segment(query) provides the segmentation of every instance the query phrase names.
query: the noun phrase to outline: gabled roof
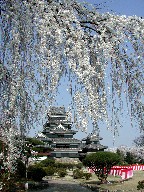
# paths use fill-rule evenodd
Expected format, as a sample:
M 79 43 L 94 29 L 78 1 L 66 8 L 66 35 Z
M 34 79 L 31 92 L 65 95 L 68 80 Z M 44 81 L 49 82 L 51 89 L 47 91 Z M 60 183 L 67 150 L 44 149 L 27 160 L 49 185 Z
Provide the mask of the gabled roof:
M 87 137 L 82 139 L 84 141 L 88 140 L 93 141 L 98 141 L 104 139 L 98 135 L 100 134 L 92 133 L 90 133 Z
M 58 126 L 53 129 L 54 130 L 65 130 L 63 131 L 68 130 L 60 123 Z
M 44 134 L 41 132 L 37 134 L 36 139 L 40 139 L 42 141 L 52 141 L 52 139 L 48 137 Z
M 83 148 L 88 149 L 94 149 L 92 150 L 96 149 L 100 150 L 98 149 L 105 149 L 109 147 L 105 146 L 104 146 L 99 143 L 96 144 L 92 143 L 87 145 Z
M 45 135 L 41 132 L 37 134 L 36 138 L 47 138 L 46 135 Z
M 46 132 L 49 133 L 47 132 L 54 133 L 60 133 L 69 134 L 67 133 L 73 134 L 77 132 L 77 131 L 69 129 L 65 127 L 61 124 L 58 124 L 60 125 L 53 127 L 55 128 L 50 128 L 47 130 L 45 129 Z

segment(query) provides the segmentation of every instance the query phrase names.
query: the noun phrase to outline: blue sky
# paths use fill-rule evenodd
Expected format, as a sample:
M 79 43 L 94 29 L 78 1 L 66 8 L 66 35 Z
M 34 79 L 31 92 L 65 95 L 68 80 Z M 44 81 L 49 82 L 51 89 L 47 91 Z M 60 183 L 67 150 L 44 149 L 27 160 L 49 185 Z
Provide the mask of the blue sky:
M 113 137 L 113 131 L 107 130 L 106 126 L 102 124 L 100 126 L 100 136 L 104 138 L 103 139 L 100 143 L 109 147 L 117 147 L 121 145 L 132 146 L 133 140 L 137 137 L 139 136 L 139 128 L 137 124 L 133 127 L 131 126 L 129 117 L 127 114 L 127 110 L 125 107 L 125 109 L 122 121 L 123 121 L 122 127 L 119 131 L 119 136 Z M 144 0 L 88 0 L 84 1 L 92 4 L 99 4 L 100 9 L 99 11 L 103 13 L 106 12 L 114 13 L 120 15 L 125 15 L 129 16 L 136 15 L 142 17 L 144 17 Z M 67 109 L 71 101 L 71 99 L 70 95 L 67 90 L 68 88 L 67 83 L 68 79 L 62 79 L 61 84 L 59 88 L 59 93 L 56 98 L 57 102 L 54 104 L 58 106 L 62 106 L 64 105 Z M 90 123 L 87 134 L 80 131 L 75 135 L 76 138 L 81 139 L 85 137 L 86 135 L 92 131 L 92 127 Z M 43 127 L 39 126 L 34 130 L 31 130 L 30 134 L 34 136 L 34 132 L 41 131 Z M 83 2 L 82 0 L 78 1 Z
M 99 7 L 101 12 L 106 12 L 115 13 L 119 15 L 125 15 L 129 16 L 136 15 L 140 17 L 144 17 L 144 0 L 85 0 L 85 2 L 87 2 L 93 5 L 99 5 L 96 7 Z M 83 0 L 79 0 L 79 2 L 84 2 Z
M 140 17 L 144 18 L 144 0 L 87 0 L 85 1 L 94 5 L 95 4 L 102 9 L 97 10 L 103 13 L 107 12 L 114 13 L 117 15 L 122 15 L 131 16 L 136 15 Z M 119 129 L 119 136 L 114 138 L 112 132 L 108 130 L 104 127 L 101 127 L 100 135 L 103 137 L 103 141 L 100 143 L 102 143 L 109 146 L 110 147 L 114 146 L 118 146 L 123 145 L 131 146 L 133 142 L 132 142 L 135 137 L 139 136 L 139 128 L 137 124 L 133 127 L 132 127 L 130 123 L 130 119 L 126 111 L 128 109 L 125 109 L 125 114 L 123 120 L 123 125 L 122 129 Z

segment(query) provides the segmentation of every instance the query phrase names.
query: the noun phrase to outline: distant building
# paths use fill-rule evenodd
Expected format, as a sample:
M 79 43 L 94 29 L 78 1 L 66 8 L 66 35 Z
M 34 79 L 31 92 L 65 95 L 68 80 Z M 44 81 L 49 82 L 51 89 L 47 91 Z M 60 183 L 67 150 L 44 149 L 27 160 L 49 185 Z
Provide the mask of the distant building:
M 42 132 L 38 134 L 37 139 L 41 139 L 40 140 L 45 142 L 50 145 L 52 149 L 51 154 L 52 157 L 60 158 L 63 157 L 75 158 L 79 158 L 88 152 L 94 152 L 105 149 L 108 148 L 100 144 L 99 140 L 102 139 L 97 135 L 94 132 L 90 134 L 87 138 L 82 140 L 82 141 L 79 140 L 74 138 L 74 133 L 75 135 L 77 131 L 71 129 L 72 123 L 68 120 L 68 116 L 66 112 L 64 107 L 52 107 L 49 112 L 48 115 L 48 121 L 45 123 L 44 128 Z M 85 141 L 85 143 L 82 142 Z
M 89 134 L 86 138 L 82 139 L 82 143 L 84 141 L 85 143 L 83 144 L 82 151 L 86 153 L 90 152 L 103 151 L 109 147 L 105 146 L 104 146 L 100 144 L 100 140 L 104 139 L 103 138 L 99 136 L 99 135 L 96 130 L 93 130 L 93 132 Z
M 100 144 L 100 140 L 102 140 L 102 137 L 99 137 L 99 135 L 95 129 L 94 129 L 92 133 L 89 134 L 86 138 L 82 139 L 81 151 L 79 151 L 79 159 L 81 160 L 85 157 L 87 153 L 91 153 L 99 151 L 103 151 L 109 147 L 105 146 L 104 146 Z
M 45 139 L 44 136 L 42 140 L 46 140 L 50 143 L 53 150 L 51 153 L 52 156 L 58 158 L 64 157 L 77 158 L 79 157 L 79 153 L 78 152 L 81 141 L 72 137 L 76 134 L 77 131 L 72 130 L 71 127 L 72 123 L 68 120 L 68 117 L 64 107 L 52 107 L 49 112 L 48 115 L 48 122 L 44 125 L 44 129 L 42 132 L 46 137 Z

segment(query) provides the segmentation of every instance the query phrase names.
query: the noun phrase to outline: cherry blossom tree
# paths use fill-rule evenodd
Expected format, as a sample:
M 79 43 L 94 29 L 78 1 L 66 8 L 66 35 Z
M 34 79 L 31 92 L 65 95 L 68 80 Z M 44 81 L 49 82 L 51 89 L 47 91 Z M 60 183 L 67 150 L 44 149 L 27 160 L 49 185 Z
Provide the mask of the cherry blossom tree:
M 97 9 L 86 4 L 85 6 L 74 0 L 2 0 L 2 16 L 1 20 L 2 26 L 2 37 L 1 62 L 0 66 L 1 74 L 0 80 L 1 88 L 1 99 L 2 107 L 0 108 L 2 127 L 4 128 L 3 133 L 6 133 L 6 121 L 10 124 L 7 126 L 15 131 L 8 132 L 12 130 L 8 129 L 7 136 L 9 135 L 12 141 L 11 135 L 22 134 L 33 124 L 41 118 L 40 114 L 45 114 L 49 106 L 51 106 L 56 95 L 61 77 L 65 75 L 69 75 L 69 90 L 72 97 L 72 105 L 75 111 L 74 120 L 75 126 L 83 130 L 87 130 L 88 120 L 89 116 L 92 120 L 95 127 L 100 119 L 104 121 L 115 130 L 120 124 L 120 117 L 123 106 L 122 98 L 125 93 L 130 111 L 129 115 L 138 121 L 140 129 L 144 130 L 142 97 L 143 93 L 143 54 L 144 20 L 136 16 L 120 16 L 108 13 L 100 14 Z
M 144 145 L 144 135 L 142 135 L 138 137 L 134 140 L 135 145 L 138 147 L 141 146 L 139 147 L 143 147 Z

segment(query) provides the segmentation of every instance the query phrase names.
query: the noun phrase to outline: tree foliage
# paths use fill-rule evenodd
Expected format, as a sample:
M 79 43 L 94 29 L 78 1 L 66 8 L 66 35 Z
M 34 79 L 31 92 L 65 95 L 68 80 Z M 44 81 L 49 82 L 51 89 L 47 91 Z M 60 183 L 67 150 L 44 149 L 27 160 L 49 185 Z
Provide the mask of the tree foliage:
M 95 152 L 97 153 L 92 153 L 87 155 L 83 161 L 83 164 L 93 170 L 97 176 L 100 181 L 105 182 L 107 178 L 110 171 L 111 167 L 119 163 L 121 159 L 119 155 L 115 153 L 109 152 Z
M 19 180 L 23 178 L 26 178 L 26 167 L 24 163 L 19 159 L 17 159 L 16 164 L 16 168 L 14 176 Z
M 125 154 L 122 150 L 118 149 L 117 149 L 116 153 L 120 156 L 120 160 L 119 165 L 128 165 L 130 163 L 126 162 L 125 155 Z
M 43 168 L 45 171 L 47 176 L 51 176 L 55 174 L 57 171 L 56 167 L 52 166 L 48 166 Z
M 121 165 L 124 164 L 124 156 L 125 158 L 124 152 L 119 149 L 118 148 L 116 152 L 121 158 L 121 162 L 120 163 Z
M 141 190 L 144 189 L 144 180 L 140 181 L 139 181 L 137 186 L 137 190 Z
M 2 151 L 3 147 L 3 143 L 0 139 L 0 154 Z
M 73 172 L 73 177 L 74 179 L 78 179 L 85 178 L 87 180 L 91 179 L 89 178 L 93 176 L 92 175 L 91 173 L 82 172 L 84 171 L 80 169 L 75 169 Z
M 134 140 L 135 145 L 138 147 L 143 147 L 144 145 L 144 135 L 142 135 L 138 137 Z
M 41 141 L 37 139 L 33 138 L 27 138 L 28 143 L 34 146 L 37 145 L 44 145 L 44 142 Z
M 7 0 L 2 2 L 2 57 L 1 72 L 2 70 L 1 82 L 3 86 L 2 102 L 7 101 L 9 104 L 7 112 L 15 118 L 21 114 L 20 126 L 24 126 L 25 124 L 30 125 L 32 118 L 37 121 L 40 114 L 46 111 L 47 102 L 51 103 L 56 94 L 60 79 L 63 75 L 68 73 L 70 77 L 70 81 L 75 80 L 78 86 L 81 86 L 82 91 L 75 90 L 72 83 L 70 83 L 70 90 L 73 97 L 73 105 L 76 105 L 77 112 L 76 116 L 81 118 L 77 118 L 79 122 L 75 122 L 77 126 L 86 129 L 87 125 L 87 118 L 86 114 L 92 117 L 95 123 L 100 119 L 107 119 L 107 105 L 108 97 L 111 97 L 113 101 L 110 106 L 109 110 L 113 107 L 113 114 L 116 118 L 113 119 L 113 124 L 119 124 L 118 111 L 122 106 L 116 104 L 116 98 L 121 98 L 123 91 L 127 92 L 127 96 L 131 104 L 131 111 L 133 116 L 138 118 L 142 130 L 143 127 L 142 118 L 143 108 L 141 104 L 142 100 L 142 81 L 143 75 L 142 71 L 143 67 L 143 29 L 144 23 L 143 19 L 135 16 L 131 17 L 119 16 L 107 13 L 103 14 L 99 13 L 96 9 L 89 6 L 84 6 L 74 0 L 70 0 L 66 1 L 62 0 L 58 1 L 54 0 L 50 1 L 41 0 L 23 1 L 18 0 L 14 4 L 12 0 Z M 7 114 L 2 112 L 3 119 L 2 123 L 4 123 Z M 105 78 L 109 84 L 105 85 Z M 8 92 L 14 93 L 10 96 Z M 8 87 L 9 91 L 5 91 Z M 11 99 L 8 101 L 8 96 Z M 5 104 L 3 109 L 6 109 Z M 5 84 L 7 79 L 7 86 Z M 30 105 L 34 102 L 34 105 Z
M 36 165 L 32 165 L 28 167 L 28 170 L 27 175 L 28 179 L 31 179 L 35 181 L 42 181 L 42 178 L 47 175 L 46 174 L 45 170 L 41 167 Z
M 125 161 L 126 162 L 131 165 L 137 163 L 138 163 L 138 161 L 136 157 L 133 153 L 129 152 L 126 152 L 126 155 L 124 159 Z
M 47 159 L 41 161 L 39 164 L 44 167 L 50 166 L 54 166 L 55 164 L 55 160 L 51 158 L 47 158 Z
M 83 130 L 87 129 L 89 117 L 92 117 L 94 127 L 99 120 L 103 120 L 109 125 L 110 123 L 114 130 L 120 127 L 120 118 L 123 107 L 122 101 L 124 93 L 127 98 L 127 103 L 130 107 L 131 117 L 138 120 L 140 129 L 144 130 L 142 97 L 143 93 L 142 87 L 143 77 L 143 54 L 144 20 L 136 16 L 119 16 L 108 13 L 103 14 L 99 13 L 97 9 L 88 5 L 84 6 L 79 3 L 75 0 L 48 0 L 50 1 L 42 0 L 18 0 L 14 2 L 13 0 L 2 0 L 1 5 L 2 15 L 1 19 L 2 27 L 1 49 L 0 78 L 0 100 L 1 104 L 0 113 L 2 128 L 2 135 L 9 146 L 9 163 L 15 160 L 20 153 L 24 135 L 34 124 L 42 119 L 43 115 L 47 113 L 48 106 L 52 105 L 57 94 L 61 77 L 66 75 L 69 79 L 69 91 L 72 97 L 72 100 L 70 109 L 75 109 L 74 118 L 74 126 Z M 21 136 L 16 141 L 15 135 Z M 16 143 L 20 148 L 16 148 Z
M 58 176 L 60 177 L 64 177 L 68 174 L 67 173 L 66 169 L 62 168 L 61 168 L 57 170 Z
M 75 179 L 79 179 L 83 177 L 83 171 L 79 169 L 75 169 L 73 172 L 73 178 Z
M 144 150 L 143 146 L 136 146 L 130 147 L 122 146 L 117 149 L 118 155 L 119 153 L 122 158 L 122 162 L 123 161 L 121 164 L 122 166 L 123 162 L 125 164 L 129 164 L 127 163 L 130 161 L 128 160 L 128 162 L 124 162 L 126 159 L 129 159 L 133 161 L 133 163 L 143 163 L 144 161 Z M 130 157 L 131 155 L 132 157 L 132 158 Z M 127 156 L 128 154 L 128 158 Z

